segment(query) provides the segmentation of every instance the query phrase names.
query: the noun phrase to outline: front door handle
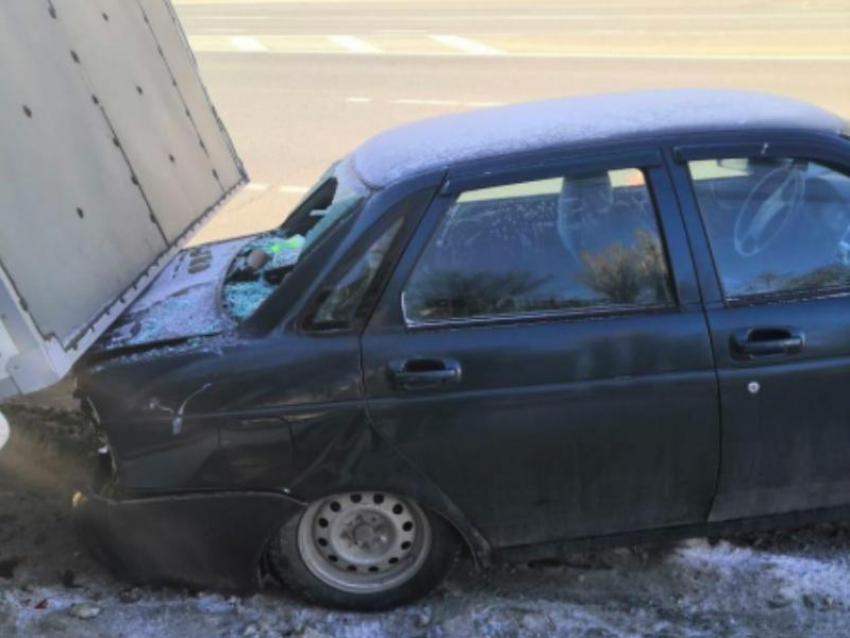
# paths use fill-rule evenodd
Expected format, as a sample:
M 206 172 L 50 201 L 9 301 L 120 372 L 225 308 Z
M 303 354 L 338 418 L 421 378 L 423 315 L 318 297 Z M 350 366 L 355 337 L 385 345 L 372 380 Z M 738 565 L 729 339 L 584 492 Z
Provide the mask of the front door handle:
M 737 330 L 732 333 L 730 346 L 733 354 L 736 358 L 748 359 L 796 354 L 802 350 L 805 341 L 804 334 L 801 330 L 790 327 L 754 327 Z
M 388 371 L 392 385 L 397 389 L 411 390 L 436 388 L 451 384 L 459 383 L 461 379 L 461 364 L 453 358 L 428 358 L 416 357 L 414 358 L 394 360 L 388 364 Z

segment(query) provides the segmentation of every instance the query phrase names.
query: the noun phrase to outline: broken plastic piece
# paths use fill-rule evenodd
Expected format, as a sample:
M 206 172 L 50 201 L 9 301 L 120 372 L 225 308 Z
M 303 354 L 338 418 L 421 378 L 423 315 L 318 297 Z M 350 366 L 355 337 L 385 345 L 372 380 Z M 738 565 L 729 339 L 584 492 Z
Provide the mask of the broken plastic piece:
M 10 437 L 10 430 L 8 422 L 0 411 L 0 449 L 1 451 L 8 441 Z

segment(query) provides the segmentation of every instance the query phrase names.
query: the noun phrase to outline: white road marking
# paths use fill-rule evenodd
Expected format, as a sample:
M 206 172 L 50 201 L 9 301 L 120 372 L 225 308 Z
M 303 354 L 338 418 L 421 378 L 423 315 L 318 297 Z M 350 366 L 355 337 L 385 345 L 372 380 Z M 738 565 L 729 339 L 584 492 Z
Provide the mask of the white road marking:
M 518 20 L 529 21 L 570 20 L 582 21 L 641 20 L 653 21 L 660 20 L 703 20 L 707 19 L 724 20 L 758 20 L 760 24 L 776 19 L 785 20 L 816 19 L 846 19 L 850 13 L 845 11 L 825 11 L 767 12 L 761 13 L 713 13 L 709 12 L 699 13 L 563 13 L 507 14 L 486 16 L 487 20 L 509 21 Z M 432 13 L 404 15 L 403 19 L 408 22 L 412 20 L 433 22 L 482 21 L 482 14 L 463 14 L 453 15 L 449 13 L 442 15 Z M 359 15 L 332 15 L 326 19 L 303 15 L 292 15 L 285 18 L 287 22 L 322 20 L 332 22 L 361 22 L 364 18 Z M 242 20 L 271 20 L 276 18 L 272 16 L 215 15 L 217 16 L 194 16 L 183 19 L 187 23 L 196 20 L 227 21 Z M 371 15 L 369 21 L 399 21 L 399 15 Z M 614 9 L 630 5 L 607 5 Z M 604 8 L 606 5 L 591 5 L 595 8 Z
M 324 50 L 297 47 L 282 49 L 275 47 L 269 48 L 264 43 L 264 36 L 248 36 L 232 35 L 228 37 L 204 36 L 190 36 L 190 41 L 197 52 L 267 52 L 277 54 L 314 54 L 319 53 L 339 55 L 374 53 L 405 57 L 443 57 L 458 56 L 462 57 L 509 56 L 516 58 L 555 59 L 625 60 L 716 61 L 745 62 L 749 61 L 768 62 L 850 62 L 850 55 L 843 52 L 818 54 L 798 53 L 776 53 L 670 52 L 612 51 L 588 50 L 516 51 L 508 52 L 469 38 L 451 35 L 433 35 L 428 37 L 450 47 L 443 51 L 424 50 L 402 51 L 385 51 L 359 38 L 352 36 L 314 36 L 327 42 L 332 41 L 340 48 Z
M 506 55 L 505 51 L 477 41 L 472 39 L 454 35 L 430 35 L 429 37 L 436 42 L 472 55 Z
M 680 14 L 676 13 L 668 14 L 623 14 L 541 14 L 492 16 L 493 19 L 504 20 L 518 20 L 545 21 L 552 19 L 557 20 L 593 21 L 630 20 L 704 20 L 708 19 L 721 20 L 758 20 L 762 22 L 768 22 L 772 19 L 785 19 L 798 20 L 808 18 L 845 18 L 850 14 L 841 12 L 810 12 L 788 13 L 766 12 L 764 13 L 700 13 Z M 449 19 L 474 20 L 481 20 L 481 16 L 453 16 Z M 406 19 L 416 18 L 407 15 Z
M 200 35 L 210 34 L 215 35 L 225 34 L 223 35 L 230 35 L 244 33 L 247 29 L 229 26 L 227 27 L 222 27 L 218 28 L 214 27 L 205 27 L 197 33 Z
M 270 185 L 263 183 L 249 183 L 245 188 L 245 190 L 250 191 L 264 191 L 268 189 Z
M 309 187 L 301 186 L 284 185 L 279 187 L 278 188 L 278 192 L 286 194 L 302 194 L 306 193 L 309 189 Z
M 475 101 L 464 101 L 440 99 L 399 98 L 389 101 L 393 104 L 404 105 L 439 106 L 453 106 L 476 107 L 491 107 L 503 105 L 505 103 L 499 102 Z
M 356 104 L 371 103 L 373 98 L 362 97 L 349 97 L 344 100 L 349 103 L 358 103 Z
M 461 102 L 449 100 L 431 99 L 407 99 L 404 98 L 400 99 L 391 100 L 391 103 L 396 104 L 408 105 L 445 106 L 453 106 L 460 105 Z
M 749 54 L 724 54 L 640 53 L 568 52 L 541 52 L 539 53 L 521 53 L 513 54 L 519 57 L 535 58 L 610 59 L 616 60 L 625 59 L 648 60 L 686 60 L 709 61 L 738 61 L 791 62 L 831 62 L 850 61 L 850 55 L 823 55 Z
M 253 21 L 262 20 L 267 20 L 271 19 L 271 16 L 254 16 L 232 15 L 225 16 L 199 16 L 193 17 L 189 20 L 209 20 L 222 21 L 245 20 Z
M 383 50 L 357 37 L 349 35 L 331 35 L 326 37 L 335 44 L 344 48 L 353 53 L 364 54 L 376 54 L 383 53 Z
M 268 52 L 267 48 L 258 38 L 250 36 L 231 36 L 227 39 L 240 51 L 245 52 Z

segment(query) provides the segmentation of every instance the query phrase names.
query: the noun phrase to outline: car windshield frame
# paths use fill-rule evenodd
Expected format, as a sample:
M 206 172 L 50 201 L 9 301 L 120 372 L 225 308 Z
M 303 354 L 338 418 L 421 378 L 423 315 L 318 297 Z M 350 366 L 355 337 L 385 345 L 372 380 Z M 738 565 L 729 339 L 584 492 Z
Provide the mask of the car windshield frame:
M 358 177 L 345 159 L 333 164 L 308 192 L 280 226 L 270 231 L 249 238 L 229 266 L 220 289 L 221 304 L 230 318 L 238 324 L 242 324 L 252 317 L 277 289 L 284 279 L 288 278 L 338 227 L 362 211 L 371 194 L 371 189 Z M 265 253 L 258 268 L 249 266 L 251 253 Z
M 359 178 L 346 158 L 336 162 L 330 166 L 294 209 L 277 231 L 287 240 L 300 232 L 302 227 L 309 224 L 311 218 L 320 217 L 319 221 L 304 233 L 305 243 L 299 256 L 299 262 L 317 245 L 342 221 L 350 216 L 362 206 L 371 193 L 371 189 Z M 340 212 L 327 224 L 322 223 L 334 206 L 340 206 Z M 350 200 L 350 206 L 341 205 Z

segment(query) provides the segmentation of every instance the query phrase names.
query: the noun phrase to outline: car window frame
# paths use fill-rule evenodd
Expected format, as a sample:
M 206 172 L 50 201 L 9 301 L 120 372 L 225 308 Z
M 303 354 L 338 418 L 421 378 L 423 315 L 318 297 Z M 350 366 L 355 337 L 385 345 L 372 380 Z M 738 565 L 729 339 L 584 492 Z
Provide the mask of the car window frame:
M 428 178 L 399 189 L 400 193 L 384 193 L 371 204 L 381 211 L 375 220 L 355 239 L 314 288 L 297 314 L 294 324 L 295 331 L 300 334 L 313 337 L 329 337 L 360 333 L 366 326 L 399 259 L 436 192 L 436 185 L 430 184 Z M 350 321 L 343 325 L 322 324 L 314 322 L 314 316 L 324 302 L 327 291 L 335 287 L 342 278 L 351 270 L 378 239 L 391 229 L 394 225 L 398 225 L 382 262 L 355 310 Z M 390 199 L 389 205 L 383 198 Z
M 406 228 L 405 220 L 399 216 L 388 215 L 373 226 L 348 252 L 325 279 L 322 286 L 312 295 L 299 320 L 300 333 L 314 335 L 347 334 L 359 332 L 365 319 L 366 311 L 370 300 L 374 300 L 375 292 L 386 278 L 386 274 L 400 251 L 400 237 Z M 394 232 L 380 264 L 356 306 L 349 321 L 345 322 L 320 322 L 316 320 L 316 315 L 327 300 L 329 294 L 339 283 L 360 261 L 372 246 L 389 232 Z
M 450 168 L 445 182 L 404 253 L 377 309 L 369 327 L 394 326 L 403 330 L 434 330 L 467 327 L 559 321 L 594 320 L 602 318 L 680 312 L 700 305 L 696 276 L 677 202 L 659 145 L 644 142 L 633 146 L 622 144 L 615 148 L 575 148 L 535 157 L 500 158 L 492 163 L 480 162 L 475 165 Z M 524 313 L 416 322 L 407 320 L 402 307 L 402 293 L 413 271 L 459 193 L 471 190 L 601 171 L 611 171 L 631 168 L 642 170 L 652 202 L 668 269 L 673 299 L 670 304 L 646 306 L 601 306 L 586 308 L 572 308 Z
M 754 306 L 785 302 L 805 301 L 813 298 L 850 296 L 850 285 L 823 289 L 810 288 L 791 291 L 779 291 L 746 295 L 728 296 L 724 290 L 721 274 L 714 255 L 709 234 L 704 222 L 688 163 L 692 161 L 753 158 L 792 159 L 815 162 L 850 177 L 850 142 L 837 131 L 834 136 L 796 131 L 756 132 L 748 135 L 717 135 L 709 139 L 697 136 L 679 141 L 666 149 L 665 154 L 682 208 L 683 216 L 694 255 L 701 290 L 706 308 Z

